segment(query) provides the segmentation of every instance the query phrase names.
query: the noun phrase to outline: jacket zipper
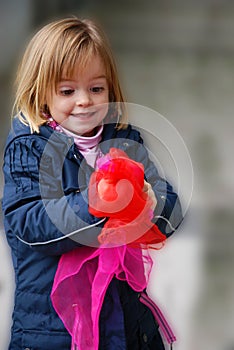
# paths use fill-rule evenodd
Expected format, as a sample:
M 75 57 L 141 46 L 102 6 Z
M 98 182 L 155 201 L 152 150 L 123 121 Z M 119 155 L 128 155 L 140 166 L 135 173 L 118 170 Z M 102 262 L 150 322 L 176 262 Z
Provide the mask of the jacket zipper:
M 176 341 L 176 337 L 173 332 L 170 326 L 166 320 L 162 312 L 158 306 L 144 293 L 140 293 L 139 298 L 140 302 L 141 302 L 148 307 L 151 311 L 154 317 L 162 331 L 165 338 L 170 346 L 170 349 L 172 350 L 172 343 Z

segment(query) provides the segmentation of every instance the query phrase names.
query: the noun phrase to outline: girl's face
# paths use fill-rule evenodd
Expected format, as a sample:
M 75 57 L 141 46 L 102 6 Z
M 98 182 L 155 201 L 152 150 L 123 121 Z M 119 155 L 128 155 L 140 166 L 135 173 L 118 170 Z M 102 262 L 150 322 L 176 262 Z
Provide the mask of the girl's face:
M 61 77 L 62 79 L 59 83 L 56 90 L 49 101 L 48 105 L 51 115 L 56 122 L 68 130 L 78 135 L 89 136 L 93 136 L 95 127 L 99 125 L 105 117 L 108 111 L 109 93 L 108 85 L 105 68 L 101 59 L 97 54 L 90 61 L 86 68 L 81 72 L 78 65 L 72 78 Z

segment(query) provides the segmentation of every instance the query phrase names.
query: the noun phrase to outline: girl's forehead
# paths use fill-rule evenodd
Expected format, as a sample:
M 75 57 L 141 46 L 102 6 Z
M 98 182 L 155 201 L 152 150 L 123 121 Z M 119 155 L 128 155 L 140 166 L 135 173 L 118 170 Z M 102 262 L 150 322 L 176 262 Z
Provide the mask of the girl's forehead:
M 72 68 L 67 67 L 63 73 L 62 71 L 62 77 L 61 75 L 62 80 L 74 78 L 84 78 L 88 79 L 99 78 L 107 78 L 106 73 L 106 68 L 104 62 L 104 60 L 99 56 L 101 55 L 92 55 L 89 59 L 82 62 L 79 61 L 79 59 L 77 60 Z

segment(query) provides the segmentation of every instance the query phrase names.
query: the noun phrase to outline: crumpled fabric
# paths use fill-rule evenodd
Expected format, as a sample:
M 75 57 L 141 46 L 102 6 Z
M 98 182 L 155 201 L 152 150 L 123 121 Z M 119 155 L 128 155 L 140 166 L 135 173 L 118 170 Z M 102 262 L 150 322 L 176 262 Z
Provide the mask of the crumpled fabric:
M 135 291 L 140 292 L 146 288 L 148 279 L 152 265 L 152 260 L 148 254 L 143 255 L 142 250 L 129 247 L 125 244 L 124 246 L 112 248 L 98 248 L 82 247 L 65 254 L 61 257 L 56 274 L 51 295 L 52 302 L 55 309 L 72 338 L 72 349 L 87 350 L 98 350 L 99 342 L 99 317 L 106 290 L 113 277 L 128 283 Z
M 101 246 L 96 248 L 88 247 L 81 247 L 65 254 L 60 259 L 54 280 L 51 297 L 54 308 L 72 337 L 72 350 L 98 350 L 99 342 L 99 317 L 106 290 L 113 277 L 128 283 L 134 291 L 140 292 L 146 289 L 152 265 L 152 260 L 147 249 L 157 243 L 156 250 L 161 247 L 166 238 L 151 221 L 152 217 L 151 200 L 142 190 L 144 185 L 144 170 L 143 165 L 131 160 L 123 151 L 112 148 L 108 154 L 98 160 L 98 167 L 91 177 L 89 187 L 89 212 L 98 217 L 106 216 L 108 218 L 98 237 Z
M 90 213 L 97 217 L 101 217 L 105 216 L 109 217 L 103 228 L 101 233 L 98 238 L 100 243 L 105 247 L 118 246 L 125 244 L 138 248 L 148 248 L 159 249 L 157 245 L 165 241 L 166 235 L 162 234 L 156 225 L 152 223 L 153 213 L 151 208 L 152 204 L 151 198 L 142 190 L 144 186 L 144 165 L 129 158 L 125 152 L 119 149 L 111 148 L 108 154 L 98 160 L 97 163 L 98 168 L 91 176 L 89 187 L 89 209 Z

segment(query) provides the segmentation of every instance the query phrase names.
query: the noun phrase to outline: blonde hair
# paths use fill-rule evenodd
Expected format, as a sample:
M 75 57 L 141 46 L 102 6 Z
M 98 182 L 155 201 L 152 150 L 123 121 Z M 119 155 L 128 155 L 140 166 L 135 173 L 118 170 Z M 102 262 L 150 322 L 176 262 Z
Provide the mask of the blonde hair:
M 47 122 L 45 115 L 48 111 L 47 102 L 47 95 L 55 91 L 57 85 L 63 76 L 71 77 L 78 61 L 80 69 L 84 68 L 90 59 L 96 54 L 100 55 L 105 67 L 108 82 L 109 92 L 109 102 L 121 102 L 115 105 L 122 107 L 118 128 L 124 128 L 127 121 L 124 105 L 124 100 L 119 81 L 115 62 L 108 42 L 102 30 L 93 22 L 89 20 L 83 20 L 73 17 L 55 21 L 46 25 L 40 30 L 35 35 L 29 43 L 17 72 L 16 85 L 16 95 L 13 110 L 22 122 L 30 126 L 31 132 L 39 132 L 39 126 Z

